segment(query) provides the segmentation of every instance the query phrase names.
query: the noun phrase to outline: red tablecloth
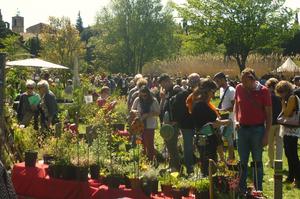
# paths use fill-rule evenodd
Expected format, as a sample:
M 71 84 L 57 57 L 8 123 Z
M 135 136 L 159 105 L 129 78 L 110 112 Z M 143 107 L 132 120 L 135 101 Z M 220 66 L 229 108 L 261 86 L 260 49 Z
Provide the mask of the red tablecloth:
M 122 185 L 117 189 L 111 189 L 106 186 L 95 180 L 90 180 L 87 182 L 69 181 L 58 179 L 50 178 L 47 174 L 47 170 L 48 166 L 43 164 L 36 164 L 36 168 L 25 167 L 24 163 L 20 163 L 15 165 L 12 171 L 12 180 L 16 191 L 18 195 L 25 196 L 33 197 L 35 199 L 115 199 L 119 198 L 138 199 L 149 199 L 141 190 L 137 190 L 127 189 Z M 169 199 L 169 197 L 164 197 L 161 193 L 156 195 L 152 195 L 151 198 L 156 199 Z M 187 199 L 191 199 L 195 197 L 184 198 Z

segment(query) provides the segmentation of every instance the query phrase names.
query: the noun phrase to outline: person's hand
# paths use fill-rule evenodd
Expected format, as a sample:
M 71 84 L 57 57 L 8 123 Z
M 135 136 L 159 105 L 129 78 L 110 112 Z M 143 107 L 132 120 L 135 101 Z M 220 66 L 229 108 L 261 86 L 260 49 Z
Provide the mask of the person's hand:
M 236 131 L 238 131 L 240 129 L 240 125 L 238 121 L 237 123 L 236 121 L 235 126 Z

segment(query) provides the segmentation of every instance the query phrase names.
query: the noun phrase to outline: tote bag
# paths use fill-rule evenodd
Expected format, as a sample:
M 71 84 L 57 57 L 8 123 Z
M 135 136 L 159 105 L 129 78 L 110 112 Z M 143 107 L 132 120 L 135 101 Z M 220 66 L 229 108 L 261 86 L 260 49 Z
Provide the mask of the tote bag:
M 293 116 L 287 117 L 286 118 L 283 114 L 283 112 L 280 113 L 277 119 L 278 124 L 279 124 L 290 127 L 296 128 L 300 127 L 300 101 L 299 97 L 295 95 L 295 96 L 297 100 L 297 108 L 292 115 Z

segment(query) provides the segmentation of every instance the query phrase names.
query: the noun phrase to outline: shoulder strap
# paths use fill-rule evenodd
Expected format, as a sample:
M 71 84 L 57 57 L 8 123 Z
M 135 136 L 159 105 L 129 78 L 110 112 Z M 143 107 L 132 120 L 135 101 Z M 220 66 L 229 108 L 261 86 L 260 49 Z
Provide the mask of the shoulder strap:
M 218 108 L 221 109 L 222 107 L 222 103 L 225 97 L 226 93 L 230 86 L 227 86 L 227 87 L 224 92 L 222 97 L 218 105 Z

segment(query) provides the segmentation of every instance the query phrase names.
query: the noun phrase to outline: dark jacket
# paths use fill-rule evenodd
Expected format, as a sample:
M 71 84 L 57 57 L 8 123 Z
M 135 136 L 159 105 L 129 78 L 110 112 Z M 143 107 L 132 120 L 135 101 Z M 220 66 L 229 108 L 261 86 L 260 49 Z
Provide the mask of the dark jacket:
M 194 123 L 194 127 L 197 129 L 201 129 L 204 125 L 210 122 L 212 122 L 216 121 L 217 117 L 216 113 L 210 108 L 206 102 L 201 102 L 201 101 L 194 104 L 192 111 L 192 118 Z
M 281 113 L 282 107 L 280 98 L 277 96 L 276 96 L 274 92 L 271 93 L 272 107 L 272 125 L 278 124 L 277 123 L 277 119 L 279 114 Z
M 173 115 L 174 121 L 176 121 L 178 125 L 179 128 L 184 129 L 193 129 L 193 122 L 191 114 L 188 111 L 188 109 L 186 105 L 186 101 L 187 97 L 193 92 L 190 90 L 184 90 L 180 92 L 174 97 L 173 108 Z
M 53 125 L 56 121 L 57 122 L 58 111 L 58 107 L 55 95 L 50 91 L 49 92 L 45 94 L 42 98 L 40 106 L 41 106 L 42 119 L 42 123 L 43 122 L 51 120 Z
M 174 98 L 177 93 L 172 87 L 171 90 L 170 90 L 166 93 L 167 95 L 165 99 L 165 101 L 162 107 L 160 117 L 161 122 L 163 121 L 164 115 L 167 112 L 172 114 L 169 114 L 169 121 L 174 121 L 173 112 L 174 114 L 173 107 L 173 102 Z

